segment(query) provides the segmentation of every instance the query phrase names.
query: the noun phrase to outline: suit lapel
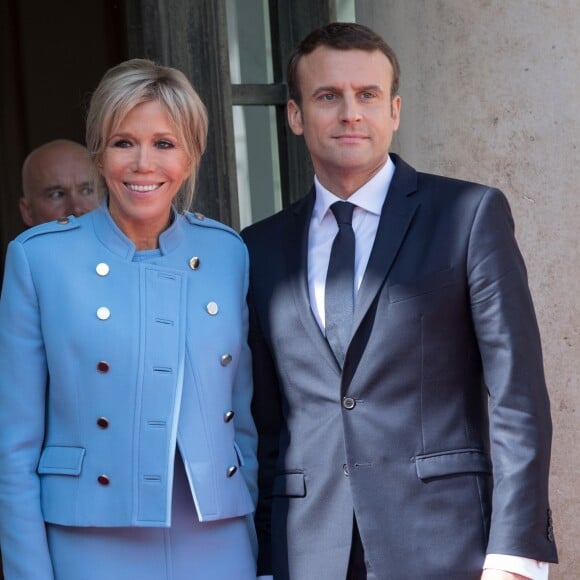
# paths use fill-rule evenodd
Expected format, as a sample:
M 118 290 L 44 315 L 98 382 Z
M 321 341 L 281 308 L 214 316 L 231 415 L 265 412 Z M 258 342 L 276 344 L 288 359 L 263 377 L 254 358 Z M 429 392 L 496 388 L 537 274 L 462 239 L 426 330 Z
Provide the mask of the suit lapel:
M 334 369 L 340 372 L 340 368 L 311 310 L 308 286 L 308 241 L 309 227 L 315 200 L 315 192 L 313 187 L 309 194 L 293 206 L 289 214 L 290 222 L 290 231 L 287 237 L 286 254 L 288 279 L 291 287 L 295 305 L 303 326 L 312 341 L 318 349 L 321 356 L 331 364 Z
M 369 260 L 357 297 L 353 325 L 353 336 L 384 283 L 419 205 L 418 201 L 411 196 L 417 190 L 417 175 L 414 169 L 401 160 L 397 155 L 391 155 L 396 165 L 396 168 L 387 197 L 382 209 L 378 229 Z

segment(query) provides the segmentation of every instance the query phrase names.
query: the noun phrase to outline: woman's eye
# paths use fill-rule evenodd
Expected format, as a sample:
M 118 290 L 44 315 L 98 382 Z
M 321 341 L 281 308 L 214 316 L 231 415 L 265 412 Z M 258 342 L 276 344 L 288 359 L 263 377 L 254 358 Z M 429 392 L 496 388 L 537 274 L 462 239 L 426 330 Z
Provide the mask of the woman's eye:
M 119 139 L 115 141 L 114 140 L 113 146 L 119 148 L 127 148 L 131 146 L 131 144 L 128 140 L 124 139 Z
M 160 140 L 155 143 L 155 144 L 157 148 L 162 149 L 169 149 L 174 147 L 174 145 L 172 142 L 165 140 Z

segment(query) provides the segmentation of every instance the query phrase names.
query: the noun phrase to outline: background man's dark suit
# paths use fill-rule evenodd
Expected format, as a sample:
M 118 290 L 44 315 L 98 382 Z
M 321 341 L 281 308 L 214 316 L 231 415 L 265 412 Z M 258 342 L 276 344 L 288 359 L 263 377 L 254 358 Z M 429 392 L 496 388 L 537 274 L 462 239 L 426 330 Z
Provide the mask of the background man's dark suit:
M 485 553 L 511 554 L 552 562 L 556 557 L 548 505 L 547 474 L 550 460 L 551 422 L 543 371 L 540 341 L 522 258 L 515 242 L 510 208 L 501 192 L 483 186 L 420 173 L 392 154 L 396 167 L 367 269 L 357 297 L 353 334 L 342 373 L 310 309 L 307 281 L 307 236 L 315 193 L 242 233 L 251 255 L 251 340 L 255 372 L 255 417 L 261 437 L 259 451 L 261 493 L 257 516 L 260 539 L 260 572 L 274 571 L 275 580 L 337 580 L 346 576 L 354 511 L 370 568 L 380 580 L 430 579 L 465 580 L 480 578 Z M 486 386 L 489 391 L 490 443 Z

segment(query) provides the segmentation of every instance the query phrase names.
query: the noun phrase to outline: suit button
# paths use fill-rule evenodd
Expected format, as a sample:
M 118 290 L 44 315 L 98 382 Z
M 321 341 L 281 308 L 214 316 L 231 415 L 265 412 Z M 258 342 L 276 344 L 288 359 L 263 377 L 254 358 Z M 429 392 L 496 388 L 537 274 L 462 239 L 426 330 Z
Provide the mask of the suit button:
M 234 417 L 235 414 L 234 411 L 230 410 L 224 414 L 224 421 L 225 423 L 229 423 Z
M 103 277 L 108 275 L 110 271 L 110 269 L 109 265 L 103 262 L 100 263 L 96 265 L 96 272 L 99 276 Z
M 216 302 L 212 301 L 206 305 L 206 309 L 209 314 L 213 316 L 217 314 L 219 310 L 219 308 Z
M 196 270 L 199 268 L 200 264 L 200 260 L 196 255 L 189 260 L 189 265 L 190 269 L 195 270 Z
M 343 474 L 347 477 L 349 477 L 349 469 L 347 464 L 343 464 Z
M 227 469 L 226 475 L 229 479 L 230 478 L 237 472 L 237 467 L 235 466 L 231 466 Z
M 232 361 L 232 355 L 230 354 L 225 354 L 221 356 L 220 361 L 221 365 L 224 367 L 228 366 Z
M 110 480 L 109 476 L 105 474 L 100 474 L 97 479 L 99 484 L 104 485 L 102 486 L 107 486 L 110 484 Z
M 343 402 L 343 407 L 348 410 L 352 410 L 356 405 L 356 401 L 353 398 L 349 397 L 344 397 Z
M 97 424 L 100 428 L 105 429 L 107 429 L 108 428 L 110 424 L 109 420 L 105 417 L 99 417 L 97 420 Z
M 98 372 L 103 373 L 107 373 L 110 369 L 110 364 L 106 361 L 99 361 L 97 364 L 97 368 Z
M 65 225 L 69 223 L 69 218 L 67 217 L 62 217 L 57 219 L 57 222 L 62 225 Z

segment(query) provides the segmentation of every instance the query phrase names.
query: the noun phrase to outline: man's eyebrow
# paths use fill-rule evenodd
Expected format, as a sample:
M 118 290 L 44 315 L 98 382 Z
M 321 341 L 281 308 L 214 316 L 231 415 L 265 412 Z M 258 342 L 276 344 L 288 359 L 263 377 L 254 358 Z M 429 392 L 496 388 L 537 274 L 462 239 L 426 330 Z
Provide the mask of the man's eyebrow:
M 374 91 L 378 92 L 383 93 L 385 92 L 381 86 L 376 84 L 370 84 L 368 85 L 354 86 L 354 90 L 357 92 L 366 91 Z M 315 88 L 312 94 L 313 96 L 322 92 L 339 92 L 342 90 L 337 87 L 332 85 L 324 86 L 324 85 Z
M 328 85 L 330 86 L 320 86 L 315 88 L 312 93 L 313 95 L 317 94 L 321 92 L 337 92 L 339 89 L 337 87 Z
M 63 190 L 67 189 L 66 186 L 59 184 L 55 184 L 53 185 L 49 185 L 43 188 L 42 191 L 47 193 L 56 190 L 54 189 Z

